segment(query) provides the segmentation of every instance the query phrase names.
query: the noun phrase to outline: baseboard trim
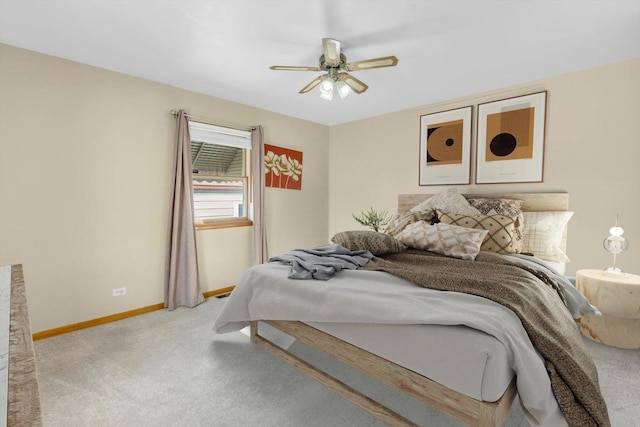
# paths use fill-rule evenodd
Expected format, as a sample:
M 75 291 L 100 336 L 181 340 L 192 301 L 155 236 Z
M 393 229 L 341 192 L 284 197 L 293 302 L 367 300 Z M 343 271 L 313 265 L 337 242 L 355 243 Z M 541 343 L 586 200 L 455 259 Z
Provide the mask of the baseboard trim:
M 222 295 L 232 292 L 235 287 L 234 285 L 224 288 L 217 289 L 212 291 L 204 292 L 203 295 L 206 298 Z
M 114 314 L 74 324 L 67 325 L 60 327 L 42 331 L 32 334 L 33 341 L 49 338 L 67 333 L 100 325 L 147 313 L 159 310 L 164 309 L 164 303 L 160 303 L 124 312 Z M 230 286 L 225 288 L 204 292 L 202 297 L 207 298 L 230 293 L 236 286 Z

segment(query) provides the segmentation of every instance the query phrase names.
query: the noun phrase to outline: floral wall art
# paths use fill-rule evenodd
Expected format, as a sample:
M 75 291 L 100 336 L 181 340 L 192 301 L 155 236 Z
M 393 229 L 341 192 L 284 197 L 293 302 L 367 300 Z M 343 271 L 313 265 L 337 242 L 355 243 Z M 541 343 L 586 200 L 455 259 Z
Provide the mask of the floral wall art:
M 264 155 L 265 167 L 265 183 L 266 187 L 280 188 L 297 190 L 301 190 L 302 182 L 303 153 L 299 151 L 271 145 L 264 143 L 265 157 Z

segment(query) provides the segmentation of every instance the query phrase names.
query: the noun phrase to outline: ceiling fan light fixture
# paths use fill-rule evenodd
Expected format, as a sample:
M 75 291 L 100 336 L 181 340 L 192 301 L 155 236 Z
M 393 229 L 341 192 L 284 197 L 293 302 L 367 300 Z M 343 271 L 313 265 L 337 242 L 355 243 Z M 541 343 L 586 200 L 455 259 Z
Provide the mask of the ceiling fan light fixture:
M 331 79 L 327 78 L 321 83 L 319 88 L 320 92 L 320 97 L 323 99 L 330 101 L 333 99 L 334 85 Z
M 348 95 L 352 93 L 352 89 L 345 83 L 342 81 L 338 81 L 336 82 L 336 86 L 339 96 L 340 94 L 340 98 L 344 98 L 348 96 Z
M 368 88 L 366 84 L 348 73 L 352 71 L 364 70 L 373 68 L 390 67 L 397 65 L 398 59 L 394 56 L 389 56 L 369 59 L 348 63 L 345 55 L 342 51 L 340 41 L 329 38 L 323 38 L 323 54 L 319 57 L 319 67 L 297 66 L 271 66 L 271 70 L 308 71 L 326 71 L 328 74 L 318 76 L 299 91 L 300 94 L 308 93 L 317 86 L 319 87 L 321 99 L 332 101 L 334 92 L 338 92 L 340 98 L 344 98 L 353 92 L 360 94 L 364 93 Z

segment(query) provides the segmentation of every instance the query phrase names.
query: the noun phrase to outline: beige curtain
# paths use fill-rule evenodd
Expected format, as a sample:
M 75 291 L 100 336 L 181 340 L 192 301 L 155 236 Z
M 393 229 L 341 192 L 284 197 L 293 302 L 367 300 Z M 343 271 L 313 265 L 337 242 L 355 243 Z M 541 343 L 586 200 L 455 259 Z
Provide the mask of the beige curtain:
M 195 307 L 204 301 L 199 282 L 195 228 L 193 206 L 192 172 L 190 139 L 188 123 L 184 110 L 180 110 L 177 115 L 175 140 L 176 146 L 176 154 L 174 159 L 173 178 L 174 187 L 171 200 L 171 215 L 169 227 L 169 241 L 167 259 L 167 268 L 164 306 L 172 311 L 179 306 Z
M 263 130 L 262 126 L 257 126 L 252 132 L 252 155 L 251 162 L 252 172 L 253 206 L 253 223 L 254 245 L 254 264 L 262 264 L 268 260 L 267 241 L 266 235 L 265 212 L 264 198 L 265 190 L 264 142 L 263 137 Z

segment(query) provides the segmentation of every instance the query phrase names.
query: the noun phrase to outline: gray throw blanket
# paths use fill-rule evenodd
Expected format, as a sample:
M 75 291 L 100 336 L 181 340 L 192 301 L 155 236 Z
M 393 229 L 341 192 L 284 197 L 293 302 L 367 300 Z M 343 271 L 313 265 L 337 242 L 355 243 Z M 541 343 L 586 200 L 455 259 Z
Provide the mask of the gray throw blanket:
M 291 270 L 287 277 L 294 279 L 305 279 L 328 280 L 338 271 L 344 269 L 348 269 L 353 270 L 366 264 L 373 256 L 370 251 L 362 250 L 352 251 L 337 244 L 331 244 L 326 246 L 310 249 L 296 249 L 281 255 L 270 258 L 267 262 L 282 262 L 291 265 Z
M 461 292 L 486 298 L 510 308 L 520 319 L 535 348 L 543 358 L 555 397 L 569 425 L 573 427 L 598 426 L 610 426 L 607 409 L 599 387 L 597 371 L 571 315 L 565 306 L 566 302 L 563 286 L 552 279 L 546 274 L 523 264 L 510 261 L 506 258 L 489 252 L 481 252 L 474 262 L 446 257 L 424 251 L 408 250 L 402 253 L 385 255 L 381 258 L 376 257 L 363 267 L 364 270 L 384 271 L 424 287 L 437 290 Z

